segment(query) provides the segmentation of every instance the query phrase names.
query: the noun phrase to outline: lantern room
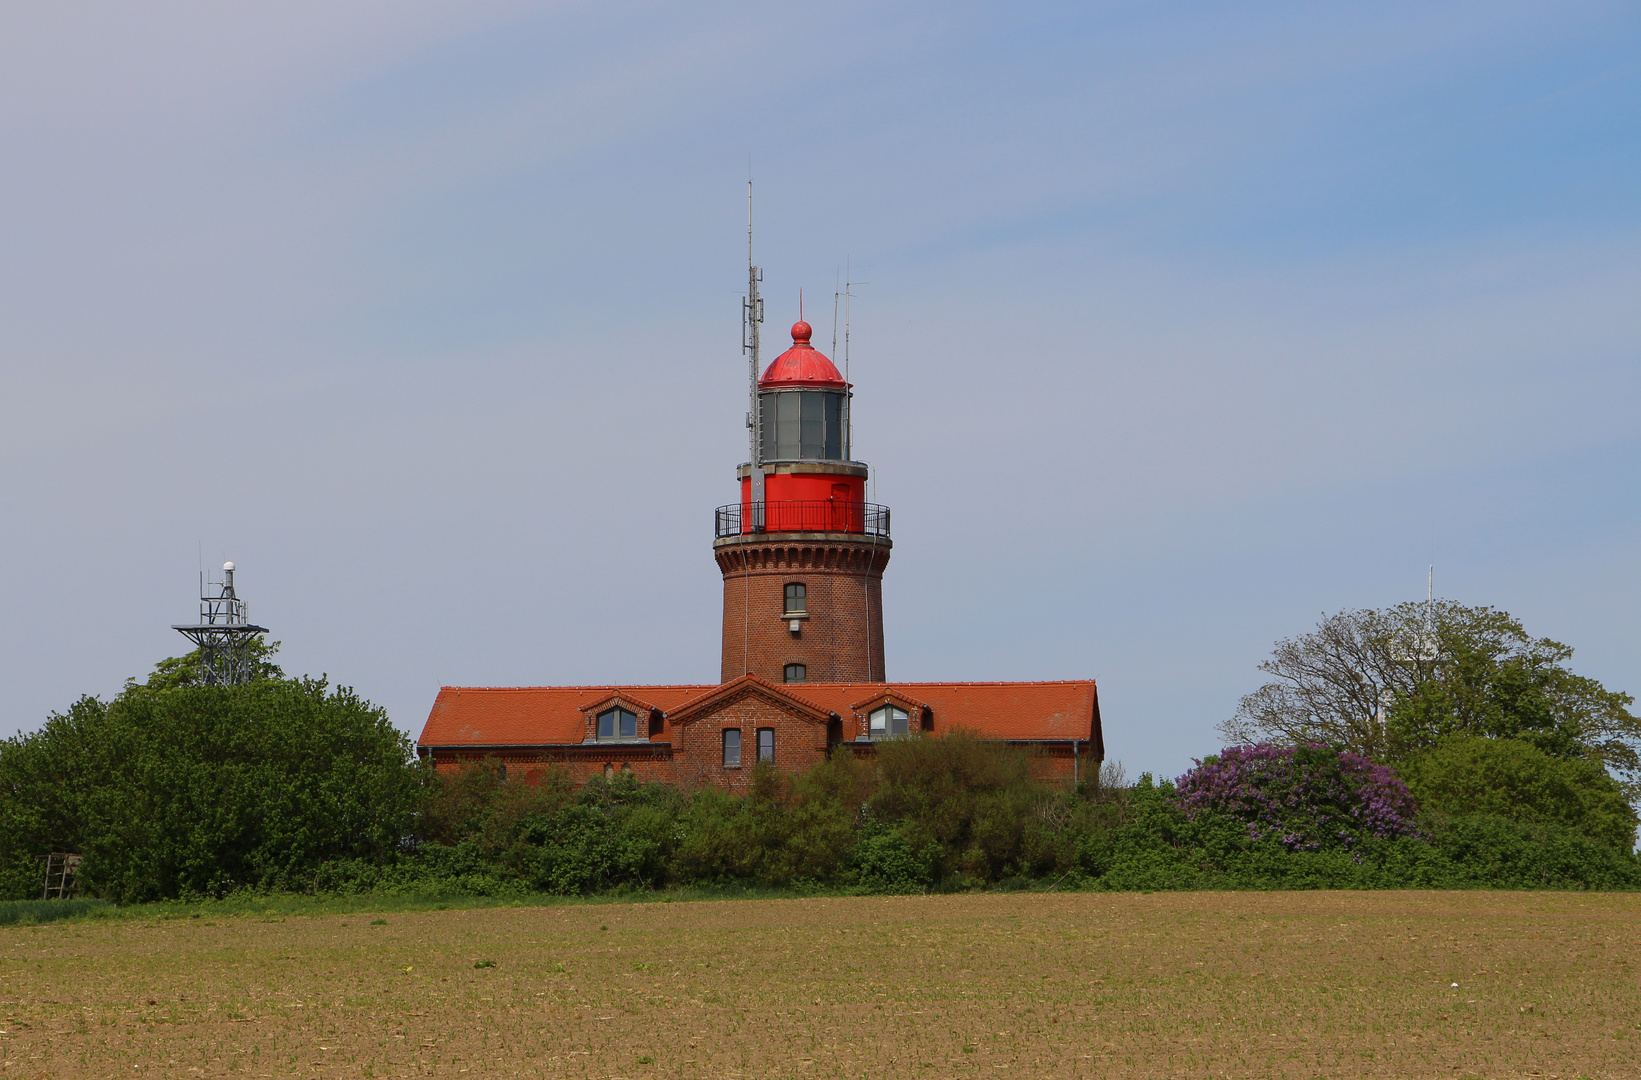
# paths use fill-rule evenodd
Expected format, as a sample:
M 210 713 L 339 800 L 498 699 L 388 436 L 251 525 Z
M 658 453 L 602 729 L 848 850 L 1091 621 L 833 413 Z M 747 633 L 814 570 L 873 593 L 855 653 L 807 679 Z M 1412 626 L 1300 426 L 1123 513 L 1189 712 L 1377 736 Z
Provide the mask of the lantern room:
M 849 457 L 849 386 L 832 362 L 811 345 L 812 327 L 801 319 L 792 328 L 793 345 L 770 364 L 759 380 L 760 456 L 764 462 L 801 461 L 847 461 Z
M 765 485 L 763 509 L 753 510 L 749 465 L 741 467 L 743 520 L 757 531 L 870 531 L 869 516 L 881 527 L 883 514 L 865 505 L 867 466 L 850 460 L 850 387 L 830 359 L 811 345 L 812 327 L 802 319 L 792 326 L 792 345 L 764 369 L 758 383 L 760 456 Z

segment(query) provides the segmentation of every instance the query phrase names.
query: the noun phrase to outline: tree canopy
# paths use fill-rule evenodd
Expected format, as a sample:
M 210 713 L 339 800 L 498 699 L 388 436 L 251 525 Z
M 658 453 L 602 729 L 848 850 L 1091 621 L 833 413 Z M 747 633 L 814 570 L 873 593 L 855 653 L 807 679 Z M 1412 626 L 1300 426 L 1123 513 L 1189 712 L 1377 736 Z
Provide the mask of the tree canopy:
M 1573 649 L 1552 639 L 1530 637 L 1519 621 L 1501 610 L 1439 601 L 1402 604 L 1388 609 L 1345 611 L 1324 618 L 1313 632 L 1279 642 L 1262 668 L 1272 679 L 1242 699 L 1237 714 L 1220 728 L 1233 743 L 1334 744 L 1378 760 L 1399 761 L 1456 736 L 1519 740 L 1554 758 L 1593 759 L 1616 776 L 1627 799 L 1641 798 L 1641 720 L 1629 711 L 1634 699 L 1569 670 Z
M 240 887 L 297 887 L 328 859 L 390 854 L 410 829 L 421 782 L 407 738 L 390 724 L 384 710 L 325 680 L 272 677 L 262 656 L 264 676 L 241 686 L 188 686 L 184 662 L 163 661 L 147 683 L 132 682 L 111 702 L 85 697 L 49 719 L 40 730 L 0 743 L 0 884 L 9 894 L 24 893 L 23 883 L 39 880 L 39 858 L 53 850 L 83 854 L 79 875 L 81 890 L 123 902 L 186 895 L 218 895 Z

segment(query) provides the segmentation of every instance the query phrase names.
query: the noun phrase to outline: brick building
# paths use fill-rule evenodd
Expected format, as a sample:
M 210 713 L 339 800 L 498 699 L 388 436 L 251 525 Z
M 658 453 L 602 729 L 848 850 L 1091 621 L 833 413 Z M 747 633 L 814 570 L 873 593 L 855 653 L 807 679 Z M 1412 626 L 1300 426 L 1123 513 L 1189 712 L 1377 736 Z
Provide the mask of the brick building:
M 760 374 L 752 363 L 749 462 L 739 467 L 740 500 L 716 511 L 714 552 L 724 583 L 720 683 L 699 686 L 443 687 L 418 741 L 418 751 L 443 769 L 491 755 L 524 774 L 554 766 L 578 778 L 627 772 L 673 784 L 741 787 L 757 761 L 800 772 L 840 745 L 868 754 L 879 740 L 963 731 L 1032 749 L 1040 772 L 1069 779 L 1104 758 L 1097 690 L 1094 681 L 888 683 L 882 617 L 882 579 L 892 551 L 889 508 L 866 502 L 868 465 L 850 459 L 852 389 L 829 359 L 811 346 L 811 326 L 800 320 L 792 329 L 793 344 Z

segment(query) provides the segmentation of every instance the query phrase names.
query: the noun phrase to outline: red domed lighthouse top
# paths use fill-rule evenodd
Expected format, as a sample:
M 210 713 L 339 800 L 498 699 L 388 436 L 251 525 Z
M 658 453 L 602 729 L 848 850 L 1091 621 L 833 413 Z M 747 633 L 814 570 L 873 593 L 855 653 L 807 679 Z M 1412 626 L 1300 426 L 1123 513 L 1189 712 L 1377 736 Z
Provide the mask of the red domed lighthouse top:
M 811 346 L 812 329 L 807 322 L 800 320 L 792 328 L 793 345 L 770 364 L 759 380 L 759 389 L 770 389 L 782 387 L 827 387 L 846 389 L 848 385 L 832 362 L 823 354 Z

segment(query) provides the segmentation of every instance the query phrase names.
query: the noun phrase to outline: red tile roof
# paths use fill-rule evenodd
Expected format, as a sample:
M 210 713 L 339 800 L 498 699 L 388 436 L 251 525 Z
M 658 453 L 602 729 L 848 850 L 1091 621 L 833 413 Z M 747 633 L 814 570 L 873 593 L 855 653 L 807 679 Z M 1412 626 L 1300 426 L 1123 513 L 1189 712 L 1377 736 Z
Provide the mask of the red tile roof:
M 768 688 L 824 712 L 834 712 L 846 718 L 854 715 L 853 705 L 888 692 L 928 705 L 936 735 L 962 728 L 988 738 L 1031 741 L 1091 740 L 1100 745 L 1097 692 L 1095 681 L 951 683 L 810 683 L 776 686 L 755 680 Z M 441 689 L 417 744 L 424 746 L 530 746 L 580 743 L 585 733 L 585 716 L 579 709 L 619 693 L 652 704 L 668 715 L 724 689 L 718 685 L 487 688 L 447 687 Z

